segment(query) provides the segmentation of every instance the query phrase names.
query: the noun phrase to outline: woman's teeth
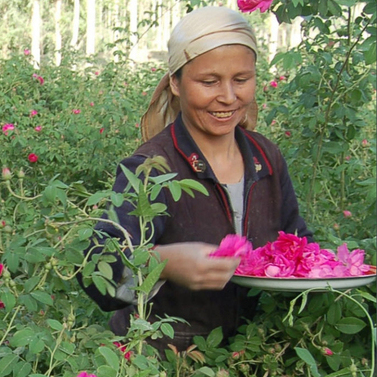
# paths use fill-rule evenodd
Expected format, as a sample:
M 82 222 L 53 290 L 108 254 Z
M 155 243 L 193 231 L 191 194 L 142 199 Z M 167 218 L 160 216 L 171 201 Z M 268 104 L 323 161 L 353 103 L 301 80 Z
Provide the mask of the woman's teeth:
M 211 112 L 212 115 L 218 118 L 225 118 L 229 117 L 234 113 L 232 112 Z

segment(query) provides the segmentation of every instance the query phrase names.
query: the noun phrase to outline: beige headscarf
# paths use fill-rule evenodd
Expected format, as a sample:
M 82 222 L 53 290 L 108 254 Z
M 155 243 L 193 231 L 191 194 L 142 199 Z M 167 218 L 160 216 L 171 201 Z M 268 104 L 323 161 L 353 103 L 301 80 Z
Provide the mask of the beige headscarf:
M 180 109 L 179 98 L 174 96 L 170 90 L 169 77 L 191 60 L 202 54 L 220 46 L 232 44 L 240 44 L 249 47 L 257 54 L 256 39 L 253 31 L 247 21 L 237 12 L 225 7 L 208 6 L 193 11 L 185 16 L 174 28 L 168 43 L 169 71 L 161 80 L 155 90 L 147 111 L 142 118 L 141 125 L 143 140 L 146 141 L 158 133 L 175 119 Z M 247 115 L 242 125 L 246 129 L 253 130 L 256 125 L 258 109 L 254 99 L 248 110 Z

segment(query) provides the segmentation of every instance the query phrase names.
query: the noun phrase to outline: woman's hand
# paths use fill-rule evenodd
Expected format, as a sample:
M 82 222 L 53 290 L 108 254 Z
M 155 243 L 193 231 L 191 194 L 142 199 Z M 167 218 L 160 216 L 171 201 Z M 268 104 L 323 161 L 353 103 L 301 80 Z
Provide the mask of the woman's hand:
M 199 242 L 186 242 L 158 246 L 153 250 L 160 255 L 161 261 L 168 260 L 160 278 L 168 280 L 193 290 L 222 290 L 231 277 L 240 262 L 240 258 L 212 258 L 208 255 L 217 249 L 218 246 Z

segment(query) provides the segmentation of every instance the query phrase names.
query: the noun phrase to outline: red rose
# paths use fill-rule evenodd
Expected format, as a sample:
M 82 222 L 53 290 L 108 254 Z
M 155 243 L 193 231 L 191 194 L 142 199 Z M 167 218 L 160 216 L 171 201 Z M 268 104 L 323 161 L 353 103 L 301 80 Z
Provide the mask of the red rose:
M 33 163 L 37 162 L 39 157 L 36 154 L 32 153 L 28 155 L 28 158 L 29 162 Z

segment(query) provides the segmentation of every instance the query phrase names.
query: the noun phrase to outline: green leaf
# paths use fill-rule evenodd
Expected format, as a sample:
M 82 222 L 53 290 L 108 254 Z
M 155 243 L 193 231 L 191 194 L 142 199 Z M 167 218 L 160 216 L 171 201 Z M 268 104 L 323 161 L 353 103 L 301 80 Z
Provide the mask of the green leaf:
M 218 327 L 211 331 L 206 340 L 208 347 L 216 347 L 220 344 L 223 339 L 222 327 Z
M 122 193 L 120 193 L 112 192 L 110 196 L 111 201 L 112 203 L 115 207 L 119 207 L 123 204 L 124 200 L 124 197 Z
M 33 337 L 34 337 L 35 332 L 31 329 L 27 327 L 23 329 L 18 331 L 14 334 L 14 335 L 10 340 L 10 344 L 14 347 L 20 347 L 28 345 Z
M 167 208 L 167 206 L 165 204 L 161 203 L 152 203 L 151 206 L 151 208 L 156 215 L 164 214 L 166 212 Z
M 136 288 L 136 289 L 141 291 L 148 295 L 151 291 L 159 279 L 161 273 L 165 266 L 167 262 L 167 260 L 166 260 L 156 266 L 148 275 L 140 286 Z
M 163 323 L 160 328 L 163 334 L 171 338 L 172 340 L 174 337 L 174 331 L 173 327 L 169 324 L 167 323 Z
M 78 230 L 78 232 L 79 240 L 81 241 L 85 240 L 89 238 L 93 235 L 93 229 L 88 227 L 89 228 L 82 228 Z
M 214 377 L 215 375 L 215 373 L 211 368 L 207 367 L 202 367 L 198 369 L 197 369 L 193 375 L 194 377 L 197 374 L 204 374 L 205 376 Z
M 375 42 L 370 45 L 368 50 L 364 51 L 364 53 L 365 63 L 368 65 L 372 64 L 376 62 L 376 42 Z
M 38 337 L 40 336 L 36 336 L 30 341 L 29 345 L 29 349 L 32 354 L 36 354 L 40 353 L 44 349 L 45 343 Z
M 113 351 L 109 348 L 105 346 L 100 346 L 98 349 L 99 353 L 105 358 L 107 364 L 112 368 L 116 370 L 120 369 L 119 368 L 119 355 L 118 355 Z
M 107 289 L 107 287 L 106 280 L 101 276 L 93 274 L 92 277 L 93 282 L 96 287 L 100 292 L 102 295 L 106 295 Z
M 26 281 L 24 285 L 25 291 L 27 293 L 31 292 L 36 286 L 39 282 L 40 281 L 40 277 L 38 276 L 34 276 L 27 280 Z
M 339 320 L 339 321 L 335 326 L 337 329 L 343 333 L 348 334 L 355 334 L 361 331 L 366 325 L 366 323 L 360 319 L 355 317 L 347 317 Z
M 123 165 L 121 164 L 120 166 L 127 179 L 133 188 L 136 193 L 140 193 L 139 192 L 140 183 L 142 186 L 142 181 L 134 174 L 128 169 Z
M 27 310 L 30 312 L 34 312 L 38 310 L 38 305 L 36 300 L 28 294 L 26 295 L 21 295 L 19 298 L 20 303 L 26 306 Z
M 168 183 L 168 187 L 170 192 L 172 196 L 174 201 L 176 202 L 180 199 L 182 192 L 182 190 L 180 185 L 177 181 L 173 181 Z
M 102 365 L 97 368 L 96 376 L 99 377 L 114 377 L 118 376 L 118 374 L 117 370 L 116 370 L 111 367 L 107 365 Z
M 87 205 L 90 206 L 98 204 L 101 200 L 108 197 L 111 193 L 112 192 L 108 190 L 106 191 L 96 192 L 96 193 L 90 196 L 87 202 Z
M 330 325 L 334 325 L 337 324 L 341 317 L 342 312 L 341 307 L 341 305 L 339 301 L 336 301 L 331 304 L 327 313 L 327 320 Z
M 315 360 L 311 353 L 306 349 L 298 347 L 296 347 L 294 348 L 297 354 L 309 367 L 314 377 L 321 377 L 321 375 L 319 374 Z
M 98 270 L 104 275 L 106 279 L 111 280 L 112 280 L 113 276 L 113 271 L 111 267 L 108 263 L 101 261 L 98 264 Z
M 149 177 L 149 181 L 150 181 L 155 184 L 160 184 L 171 180 L 178 175 L 176 174 L 178 173 L 167 173 L 169 174 L 165 174 L 154 177 Z
M 13 368 L 13 367 L 19 358 L 17 355 L 11 354 L 13 355 L 8 355 L 4 357 L 0 360 L 0 377 L 6 376 L 6 375 L 10 374 Z
M 199 192 L 207 196 L 209 195 L 208 190 L 200 183 L 194 180 L 190 179 L 185 179 L 178 181 L 182 188 L 187 187 L 194 190 Z
M 31 292 L 30 295 L 38 301 L 44 304 L 51 306 L 53 305 L 53 300 L 49 294 L 45 292 L 39 291 L 34 291 L 36 292 Z
M 53 319 L 47 319 L 47 321 L 46 321 L 49 326 L 54 330 L 61 331 L 63 329 L 63 325 L 58 321 Z
M 14 307 L 16 303 L 16 299 L 13 293 L 9 292 L 4 292 L 0 297 L 1 297 L 1 301 L 4 303 L 5 309 L 8 312 L 10 312 Z
M 31 364 L 27 362 L 25 362 L 21 360 L 14 366 L 13 371 L 13 375 L 17 377 L 25 377 L 29 376 L 30 371 L 31 373 L 32 368 Z
M 372 295 L 367 292 L 360 290 L 359 289 L 359 294 L 364 298 L 367 300 L 371 301 L 371 302 L 375 303 L 377 302 L 376 297 Z

